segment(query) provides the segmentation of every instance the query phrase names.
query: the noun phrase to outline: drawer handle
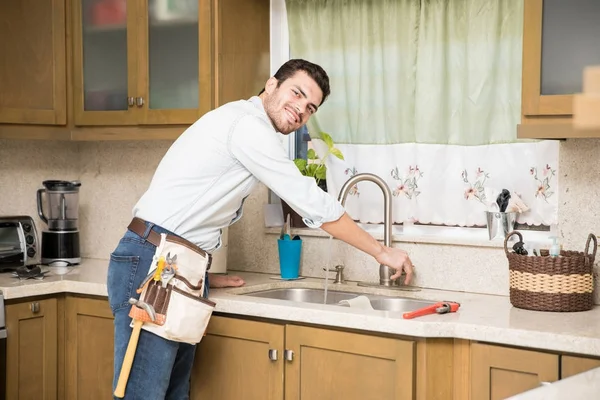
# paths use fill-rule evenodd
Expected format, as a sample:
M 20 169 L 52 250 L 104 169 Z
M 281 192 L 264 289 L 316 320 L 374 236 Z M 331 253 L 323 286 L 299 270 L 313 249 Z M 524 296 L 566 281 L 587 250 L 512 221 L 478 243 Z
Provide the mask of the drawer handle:
M 284 356 L 286 360 L 290 362 L 294 360 L 293 359 L 294 354 L 293 350 L 287 350 L 287 348 L 284 352 Z
M 275 349 L 269 349 L 268 355 L 269 353 L 269 359 L 272 361 L 277 361 L 278 357 L 278 351 Z
M 40 312 L 40 306 L 39 302 L 34 302 L 30 304 L 30 308 L 33 314 Z

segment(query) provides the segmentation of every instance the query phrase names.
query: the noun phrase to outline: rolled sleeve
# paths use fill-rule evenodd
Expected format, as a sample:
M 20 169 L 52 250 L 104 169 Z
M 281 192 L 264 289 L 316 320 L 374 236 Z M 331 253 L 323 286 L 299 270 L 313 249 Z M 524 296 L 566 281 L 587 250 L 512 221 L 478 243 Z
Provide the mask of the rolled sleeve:
M 307 226 L 314 228 L 318 228 L 324 223 L 337 220 L 345 213 L 344 209 L 338 201 L 329 194 L 320 189 L 313 178 L 303 176 L 292 160 L 288 158 L 280 139 L 280 134 L 276 132 L 268 122 L 256 115 L 248 115 L 241 118 L 233 127 L 229 137 L 229 151 L 247 170 L 293 208 L 303 219 Z

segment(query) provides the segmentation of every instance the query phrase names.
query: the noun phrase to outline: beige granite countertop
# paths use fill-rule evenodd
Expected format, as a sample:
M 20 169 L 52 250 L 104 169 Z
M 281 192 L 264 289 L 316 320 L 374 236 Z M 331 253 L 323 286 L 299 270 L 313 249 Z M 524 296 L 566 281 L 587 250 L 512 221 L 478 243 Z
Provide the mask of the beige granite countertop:
M 424 289 L 417 291 L 382 290 L 358 286 L 354 283 L 334 285 L 329 281 L 329 290 L 339 290 L 436 300 L 456 301 L 462 304 L 458 312 L 444 315 L 432 315 L 410 320 L 403 319 L 401 314 L 387 311 L 366 310 L 330 305 L 303 303 L 247 296 L 243 294 L 280 287 L 298 287 L 323 288 L 324 280 L 311 278 L 295 281 L 281 281 L 271 279 L 272 275 L 240 272 L 247 284 L 242 288 L 211 289 L 210 297 L 217 303 L 216 312 L 355 329 L 419 337 L 449 337 L 595 356 L 600 356 L 600 306 L 586 312 L 572 313 L 557 313 L 537 312 L 513 308 L 507 297 Z M 9 273 L 0 273 L 0 288 L 6 300 L 65 292 L 101 296 L 107 296 L 106 281 L 107 260 L 84 259 L 80 266 L 73 267 L 66 275 L 57 275 L 51 271 L 43 281 L 33 280 L 20 281 Z

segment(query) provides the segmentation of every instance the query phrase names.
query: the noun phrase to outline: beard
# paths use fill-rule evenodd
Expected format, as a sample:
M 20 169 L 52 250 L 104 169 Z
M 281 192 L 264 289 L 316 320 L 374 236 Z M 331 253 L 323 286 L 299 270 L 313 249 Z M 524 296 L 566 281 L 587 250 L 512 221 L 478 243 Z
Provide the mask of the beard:
M 277 104 L 274 96 L 266 96 L 263 100 L 263 106 L 267 115 L 270 119 L 273 125 L 277 131 L 285 135 L 289 134 L 298 129 L 299 128 L 298 124 L 293 124 L 289 122 L 287 118 L 287 114 L 285 110 L 286 104 Z M 291 105 L 287 107 L 292 108 Z

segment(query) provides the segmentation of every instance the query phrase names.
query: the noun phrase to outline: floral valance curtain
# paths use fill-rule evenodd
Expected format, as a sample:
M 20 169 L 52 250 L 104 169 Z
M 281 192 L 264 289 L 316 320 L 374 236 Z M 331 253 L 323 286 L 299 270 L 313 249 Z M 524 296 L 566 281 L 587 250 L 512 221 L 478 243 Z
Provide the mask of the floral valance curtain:
M 385 178 L 394 194 L 394 220 L 467 226 L 485 225 L 486 189 L 508 189 L 520 195 L 533 210 L 520 216 L 519 221 L 534 224 L 553 224 L 557 218 L 556 186 L 557 182 L 558 144 L 554 142 L 526 142 L 516 140 L 516 127 L 520 119 L 523 0 L 286 0 L 291 57 L 308 59 L 323 66 L 330 76 L 332 95 L 311 121 L 309 130 L 314 138 L 321 131 L 328 132 L 345 155 L 345 161 L 329 160 L 328 188 L 335 195 L 347 178 L 358 172 L 373 172 Z M 359 184 L 353 199 L 348 200 L 347 209 L 352 216 L 364 222 L 382 222 L 382 197 L 377 188 L 367 182 Z M 540 179 L 540 170 L 549 174 L 546 181 Z

